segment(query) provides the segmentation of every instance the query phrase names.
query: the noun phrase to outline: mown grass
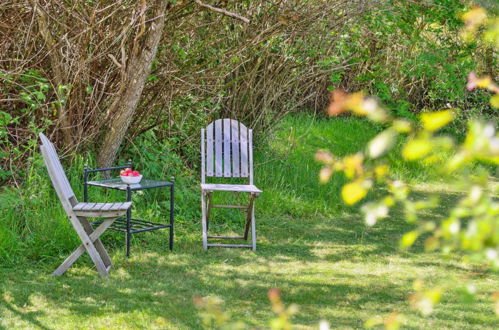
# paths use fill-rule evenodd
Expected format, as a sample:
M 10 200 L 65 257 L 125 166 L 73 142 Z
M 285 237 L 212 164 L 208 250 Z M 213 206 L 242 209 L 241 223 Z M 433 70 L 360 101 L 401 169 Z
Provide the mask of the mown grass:
M 295 115 L 285 119 L 275 132 L 256 142 L 256 184 L 265 191 L 257 202 L 258 252 L 236 249 L 202 249 L 199 210 L 199 195 L 194 177 L 177 173 L 177 222 L 175 250 L 171 254 L 167 249 L 167 231 L 160 231 L 136 236 L 133 241 L 131 258 L 125 258 L 123 236 L 116 233 L 107 233 L 104 240 L 113 258 L 114 266 L 109 279 L 99 278 L 86 256 L 59 279 L 49 275 L 78 242 L 65 219 L 45 176 L 32 175 L 37 188 L 31 199 L 20 202 L 1 220 L 10 222 L 10 233 L 20 232 L 10 253 L 11 260 L 0 267 L 0 328 L 160 328 L 183 329 L 202 328 L 193 297 L 216 296 L 225 300 L 224 307 L 235 320 L 242 320 L 251 328 L 266 328 L 273 315 L 267 297 L 268 288 L 281 288 L 285 304 L 297 304 L 301 310 L 292 318 L 297 328 L 316 328 L 320 319 L 327 319 L 333 328 L 360 328 L 367 319 L 396 311 L 405 315 L 408 328 L 469 329 L 490 329 L 498 326 L 489 295 L 497 288 L 499 277 L 480 265 L 462 263 L 460 257 L 423 253 L 419 243 L 409 252 L 399 252 L 398 241 L 401 234 L 411 229 L 398 211 L 372 228 L 365 227 L 357 208 L 342 206 L 338 192 L 344 179 L 337 175 L 329 185 L 318 185 L 317 173 L 320 166 L 312 159 L 316 149 L 327 148 L 340 155 L 356 152 L 379 128 L 358 119 L 344 118 L 330 120 Z M 447 292 L 433 314 L 425 318 L 410 308 L 407 298 L 413 291 L 413 280 L 422 278 L 426 285 L 448 287 Z M 138 195 L 135 201 L 140 215 L 158 217 L 167 201 L 158 193 Z M 235 212 L 216 213 L 213 229 L 224 233 L 237 231 L 243 218 Z M 441 189 L 442 206 L 426 216 L 440 218 L 460 195 Z M 392 162 L 400 175 L 416 181 L 428 176 L 424 173 L 410 175 L 410 168 L 398 165 L 394 157 Z M 473 304 L 461 298 L 466 283 L 474 284 L 478 293 Z M 83 164 L 74 164 L 70 180 L 81 198 L 81 180 L 78 173 Z M 20 224 L 21 228 L 12 228 L 16 213 L 24 220 L 27 212 L 30 220 Z M 91 198 L 103 198 L 103 191 L 92 190 Z M 425 195 L 427 190 L 419 190 L 418 194 Z M 231 219 L 222 223 L 223 215 Z M 122 196 L 107 196 L 115 200 Z

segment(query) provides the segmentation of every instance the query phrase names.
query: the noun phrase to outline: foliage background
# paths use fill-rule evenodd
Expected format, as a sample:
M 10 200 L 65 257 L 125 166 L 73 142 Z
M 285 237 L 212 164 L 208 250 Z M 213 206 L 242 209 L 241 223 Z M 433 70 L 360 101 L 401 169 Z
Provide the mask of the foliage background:
M 190 167 L 197 166 L 196 150 L 199 127 L 218 117 L 233 117 L 262 130 L 269 127 L 286 113 L 300 111 L 321 114 L 329 101 L 327 91 L 340 87 L 348 91 L 363 89 L 381 99 L 391 110 L 404 117 L 410 117 L 425 109 L 458 108 L 462 119 L 472 116 L 483 116 L 496 120 L 483 90 L 469 93 L 462 87 L 468 72 L 494 73 L 497 68 L 497 58 L 491 48 L 480 43 L 464 44 L 457 34 L 462 25 L 459 15 L 467 9 L 466 1 L 438 0 L 421 2 L 385 1 L 305 1 L 289 0 L 285 1 L 223 1 L 220 5 L 253 18 L 248 26 L 224 16 L 201 10 L 189 1 L 175 1 L 167 12 L 167 21 L 157 56 L 126 139 L 128 144 L 144 134 L 164 142 Z M 0 70 L 0 181 L 9 184 L 22 182 L 30 166 L 29 158 L 36 150 L 36 132 L 46 131 L 68 155 L 99 152 L 103 135 L 115 114 L 107 112 L 119 88 L 123 53 L 133 46 L 133 41 L 140 28 L 140 5 L 129 1 L 84 2 L 35 1 L 2 1 L 0 8 L 1 27 Z M 463 120 L 458 120 L 452 129 L 459 133 L 463 131 Z M 37 7 L 43 14 L 37 16 Z
M 199 129 L 212 120 L 221 117 L 236 118 L 256 128 L 262 142 L 272 138 L 272 127 L 289 112 L 301 112 L 320 117 L 329 100 L 327 91 L 340 87 L 348 91 L 362 89 L 378 98 L 400 117 L 413 118 L 418 112 L 453 107 L 460 115 L 448 132 L 460 138 L 467 117 L 482 117 L 496 122 L 497 116 L 489 105 L 487 92 L 482 90 L 467 92 L 463 87 L 469 71 L 493 75 L 497 70 L 497 57 L 490 47 L 479 42 L 465 43 L 457 35 L 462 27 L 460 16 L 469 6 L 463 1 L 439 0 L 420 2 L 392 1 L 290 1 L 225 1 L 219 5 L 253 18 L 252 24 L 245 26 L 226 17 L 200 10 L 192 2 L 176 1 L 169 10 L 163 39 L 118 163 L 132 157 L 144 174 L 156 177 L 176 176 L 183 202 L 178 204 L 177 214 L 188 222 L 198 219 L 197 171 Z M 57 143 L 77 195 L 81 196 L 81 175 L 84 162 L 93 167 L 102 136 L 114 115 L 107 112 L 114 93 L 119 87 L 121 51 L 133 46 L 133 37 L 140 31 L 138 5 L 130 1 L 97 3 L 74 1 L 71 6 L 65 2 L 37 2 L 45 15 L 38 21 L 34 1 L 4 1 L 0 6 L 0 59 L 0 171 L 1 191 L 0 254 L 5 263 L 16 263 L 24 258 L 40 260 L 54 257 L 76 244 L 61 210 L 53 204 L 54 193 L 43 171 L 43 164 L 38 153 L 36 133 L 44 130 Z M 432 178 L 431 172 L 416 164 L 404 165 L 394 155 L 390 160 L 399 175 L 416 181 Z M 341 139 L 360 130 L 357 142 L 365 141 L 383 128 L 364 123 L 347 125 L 340 121 Z M 320 207 L 303 205 L 303 212 L 327 212 L 330 195 L 321 187 Z M 290 184 L 302 185 L 304 194 L 317 192 L 297 176 L 291 183 L 271 180 L 273 189 L 285 188 Z M 292 163 L 283 149 L 282 154 L 270 154 L 262 148 L 257 154 L 263 164 L 274 158 Z M 60 115 L 64 110 L 69 117 L 70 126 L 64 126 Z M 332 190 L 338 192 L 344 180 L 338 177 Z M 267 209 L 283 200 L 273 200 L 271 193 Z M 297 133 L 290 129 L 290 144 Z M 63 137 L 66 130 L 71 132 L 69 141 Z M 334 213 L 346 212 L 336 205 Z M 54 65 L 54 53 L 61 61 Z

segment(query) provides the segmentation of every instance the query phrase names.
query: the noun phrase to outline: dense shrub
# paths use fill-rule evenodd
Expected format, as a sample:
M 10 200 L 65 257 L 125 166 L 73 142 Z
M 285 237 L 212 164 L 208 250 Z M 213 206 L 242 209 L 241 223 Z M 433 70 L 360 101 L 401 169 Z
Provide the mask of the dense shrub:
M 223 116 L 234 117 L 252 126 L 269 127 L 288 111 L 322 112 L 328 101 L 328 89 L 341 87 L 347 90 L 366 89 L 399 115 L 409 117 L 424 109 L 459 108 L 461 117 L 479 116 L 494 117 L 484 91 L 468 93 L 462 86 L 468 72 L 495 73 L 498 61 L 488 46 L 478 43 L 464 44 L 457 35 L 462 24 L 459 17 L 466 7 L 462 0 L 436 0 L 424 2 L 380 1 L 306 1 L 290 0 L 286 1 L 225 1 L 223 7 L 252 18 L 250 26 L 219 14 L 202 10 L 193 3 L 180 1 L 169 7 L 162 40 L 127 137 L 131 141 L 151 129 L 159 140 L 169 139 L 185 141 L 173 150 L 183 157 L 194 152 L 185 149 L 196 145 L 198 129 L 208 121 Z M 0 4 L 0 16 L 3 23 L 0 56 L 6 60 L 0 61 L 0 180 L 24 179 L 27 157 L 33 153 L 37 131 L 50 131 L 52 139 L 71 153 L 86 150 L 98 151 L 102 137 L 113 117 L 108 111 L 120 86 L 124 55 L 133 50 L 135 37 L 140 33 L 140 3 L 121 1 L 122 7 L 112 6 L 104 10 L 101 4 L 86 2 L 82 7 L 77 0 L 70 9 L 64 2 L 39 3 L 38 8 L 28 1 L 7 1 Z M 462 131 L 461 121 L 456 121 L 455 129 Z M 63 138 L 63 132 L 70 131 L 69 140 Z M 96 26 L 89 26 L 85 20 L 92 20 Z
M 337 47 L 342 47 L 353 65 L 347 70 L 332 77 L 332 82 L 349 91 L 364 89 L 371 94 L 376 96 L 396 114 L 403 117 L 414 118 L 413 114 L 426 110 L 437 110 L 445 108 L 456 108 L 461 110 L 460 115 L 462 119 L 479 116 L 494 118 L 494 111 L 490 106 L 487 92 L 467 92 L 464 86 L 468 73 L 472 71 L 493 76 L 497 69 L 497 60 L 490 46 L 479 42 L 465 43 L 459 33 L 463 25 L 460 19 L 466 8 L 464 2 L 452 0 L 435 0 L 423 2 L 387 1 L 366 15 L 344 36 L 344 41 Z M 456 122 L 455 128 L 461 133 L 465 127 L 461 120 Z

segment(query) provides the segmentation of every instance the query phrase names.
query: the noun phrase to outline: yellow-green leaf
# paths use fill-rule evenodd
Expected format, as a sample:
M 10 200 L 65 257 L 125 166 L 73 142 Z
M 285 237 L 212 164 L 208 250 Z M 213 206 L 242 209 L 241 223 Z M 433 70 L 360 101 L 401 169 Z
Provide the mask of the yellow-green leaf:
M 404 147 L 402 151 L 402 155 L 405 159 L 409 161 L 419 159 L 425 156 L 432 150 L 432 146 L 428 140 L 424 139 L 413 139 L 408 142 Z
M 403 235 L 403 236 L 400 243 L 402 248 L 407 248 L 413 245 L 417 238 L 418 238 L 419 234 L 417 231 L 412 231 Z
M 492 96 L 490 100 L 490 105 L 491 103 L 492 107 L 497 108 L 499 109 L 499 94 L 495 94 L 497 95 Z
M 410 122 L 406 120 L 402 120 L 398 119 L 400 120 L 394 120 L 393 123 L 392 127 L 398 132 L 401 133 L 408 133 L 412 130 L 412 126 Z
M 364 325 L 367 328 L 372 328 L 383 324 L 383 319 L 381 316 L 377 315 L 373 317 L 372 317 L 365 322 Z
M 343 199 L 348 205 L 352 205 L 356 203 L 362 199 L 367 195 L 367 189 L 363 187 L 361 183 L 357 181 L 356 182 L 352 182 L 347 184 L 343 186 L 341 194 Z
M 445 110 L 443 111 L 434 112 L 428 113 L 423 113 L 421 116 L 421 120 L 425 129 L 431 131 L 437 130 L 446 125 L 454 119 L 454 115 L 452 110 Z

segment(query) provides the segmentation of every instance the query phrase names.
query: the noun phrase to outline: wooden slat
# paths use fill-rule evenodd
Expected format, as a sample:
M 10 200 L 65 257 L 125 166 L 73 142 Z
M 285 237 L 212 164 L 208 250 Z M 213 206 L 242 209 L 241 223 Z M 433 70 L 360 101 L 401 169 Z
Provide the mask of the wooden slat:
M 123 203 L 114 203 L 110 209 L 111 210 L 118 210 L 122 209 L 123 205 Z
M 103 207 L 107 204 L 105 203 L 97 203 L 97 204 L 93 209 L 93 210 L 98 211 L 100 211 L 102 208 Z
M 205 129 L 201 129 L 201 182 L 204 183 L 205 183 L 205 178 L 206 174 L 205 169 L 206 158 L 205 149 Z
M 220 208 L 237 209 L 246 209 L 249 207 L 242 205 L 223 205 L 216 204 L 209 206 L 212 208 Z
M 261 193 L 262 191 L 255 186 L 253 185 L 248 185 L 226 184 L 201 184 L 201 186 L 202 190 L 211 191 L 225 191 L 244 192 Z
M 133 202 L 124 202 L 122 203 L 121 204 L 120 208 L 121 210 L 125 209 L 125 210 L 131 207 L 132 203 Z
M 53 163 L 54 167 L 54 174 L 58 177 L 62 190 L 62 191 L 67 199 L 71 198 L 74 194 L 71 188 L 68 180 L 63 169 L 57 154 L 54 147 L 51 143 L 48 143 L 47 148 L 50 160 Z
M 43 145 L 45 146 L 48 157 L 48 160 L 52 162 L 54 171 L 54 175 L 58 176 L 60 186 L 65 197 L 69 199 L 74 196 L 74 193 L 65 174 L 54 146 L 49 140 L 46 136 L 41 133 L 39 135 Z
M 215 123 L 215 176 L 218 177 L 222 177 L 223 175 L 223 169 L 222 156 L 223 148 L 222 150 L 223 145 L 222 130 L 222 120 L 216 120 Z
M 247 127 L 242 124 L 240 124 L 240 145 L 241 165 L 241 169 L 240 176 L 243 177 L 247 177 L 249 176 L 248 167 L 248 131 Z
M 108 210 L 112 207 L 113 203 L 105 203 L 105 204 L 101 209 L 101 211 L 106 211 Z
M 212 123 L 207 126 L 206 131 L 206 175 L 209 176 L 214 176 L 214 137 L 213 128 L 214 124 Z
M 252 245 L 248 245 L 232 244 L 216 244 L 210 243 L 212 244 L 207 244 L 207 247 L 219 247 L 236 248 L 252 248 Z
M 232 151 L 232 176 L 235 177 L 239 177 L 240 175 L 240 158 L 239 131 L 239 125 L 238 121 L 234 120 L 231 120 L 231 129 Z
M 109 210 L 105 211 L 99 210 L 96 211 L 92 210 L 82 210 L 74 211 L 74 212 L 78 217 L 82 217 L 103 218 L 114 218 L 125 215 L 127 211 L 128 210 L 121 209 L 119 210 Z
M 41 145 L 40 147 L 44 160 L 46 166 L 54 188 L 55 189 L 58 196 L 63 207 L 68 215 L 69 215 L 72 210 L 72 206 L 69 201 L 65 198 L 63 193 L 59 182 L 57 178 L 54 174 L 55 170 L 53 169 L 54 165 L 50 158 L 44 145 Z
M 244 240 L 244 237 L 242 236 L 226 236 L 218 235 L 214 235 L 212 236 L 208 236 L 209 239 L 239 239 Z
M 84 217 L 105 217 L 103 218 L 117 217 L 125 214 L 128 208 L 130 208 L 132 203 L 130 202 L 120 202 L 116 203 L 80 203 L 75 206 L 73 210 L 76 215 Z
M 81 210 L 92 210 L 93 208 L 94 206 L 95 208 L 96 203 L 85 203 L 87 204 L 83 206 Z
M 223 159 L 224 173 L 224 177 L 231 177 L 232 173 L 231 168 L 232 163 L 231 158 L 231 120 L 229 119 L 223 119 Z
M 249 161 L 249 182 L 252 186 L 253 182 L 253 144 L 252 146 L 253 134 L 252 136 L 253 130 L 251 129 L 249 129 L 248 148 L 249 158 L 248 163 Z

